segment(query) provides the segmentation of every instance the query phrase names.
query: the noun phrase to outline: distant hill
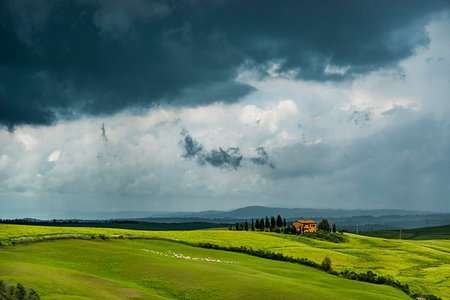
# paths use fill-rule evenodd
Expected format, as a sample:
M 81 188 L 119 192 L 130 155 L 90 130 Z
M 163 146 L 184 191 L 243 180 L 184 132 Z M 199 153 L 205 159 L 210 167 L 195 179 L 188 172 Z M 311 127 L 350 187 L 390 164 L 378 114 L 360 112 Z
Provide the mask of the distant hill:
M 421 214 L 427 214 L 424 212 L 388 209 L 380 210 L 365 210 L 359 209 L 355 210 L 335 209 L 325 209 L 303 208 L 282 208 L 258 206 L 249 206 L 225 212 L 215 212 L 214 216 L 237 218 L 255 218 L 267 215 L 269 216 L 273 215 L 275 216 L 279 214 L 287 218 L 291 218 L 334 217 L 344 217 L 364 215 L 376 216 L 389 215 L 398 215 Z
M 443 213 L 389 209 L 372 210 L 354 209 L 355 210 L 344 209 L 289 208 L 256 206 L 249 206 L 227 211 L 212 210 L 195 212 L 133 211 L 101 212 L 92 212 L 78 213 L 72 212 L 70 216 L 50 216 L 42 219 L 73 220 L 88 220 L 92 223 L 93 220 L 97 220 L 103 223 L 102 220 L 117 220 L 121 221 L 126 220 L 153 223 L 200 223 L 233 224 L 253 219 L 280 215 L 290 223 L 297 219 L 311 219 L 317 221 L 327 218 L 330 223 L 335 223 L 338 229 L 347 229 L 353 233 L 358 229 L 362 231 L 391 230 L 423 227 L 440 226 L 450 224 L 450 213 Z
M 193 222 L 208 222 L 230 224 L 237 222 L 269 216 L 276 216 L 279 214 L 289 222 L 299 219 L 311 219 L 317 221 L 326 218 L 332 223 L 336 224 L 338 229 L 347 229 L 354 232 L 358 227 L 360 231 L 424 227 L 433 226 L 438 226 L 450 224 L 450 213 L 437 213 L 417 211 L 397 210 L 390 209 L 376 210 L 365 210 L 325 209 L 303 208 L 282 208 L 258 206 L 250 206 L 228 211 L 218 211 L 186 212 L 155 214 L 151 217 L 147 218 L 138 218 L 139 221 L 170 223 Z
M 365 215 L 372 216 L 395 215 L 427 214 L 431 212 L 400 210 L 391 209 L 373 210 L 354 209 L 356 210 L 336 209 L 326 209 L 304 208 L 284 208 L 276 207 L 254 206 L 248 206 L 246 207 L 240 208 L 228 211 L 211 210 L 198 212 L 178 212 L 152 213 L 148 217 L 159 218 L 169 218 L 173 217 L 194 218 L 212 218 L 217 219 L 224 218 L 239 219 L 260 218 L 266 216 L 275 216 L 279 214 L 286 218 L 310 218 L 314 217 L 318 218 L 331 217 L 345 217 Z
M 440 226 L 420 228 L 410 229 L 405 229 L 401 231 L 401 239 L 419 240 L 442 239 L 450 239 L 450 224 L 445 226 Z M 400 239 L 400 230 L 378 230 L 376 231 L 367 231 L 359 233 L 362 235 L 391 239 Z

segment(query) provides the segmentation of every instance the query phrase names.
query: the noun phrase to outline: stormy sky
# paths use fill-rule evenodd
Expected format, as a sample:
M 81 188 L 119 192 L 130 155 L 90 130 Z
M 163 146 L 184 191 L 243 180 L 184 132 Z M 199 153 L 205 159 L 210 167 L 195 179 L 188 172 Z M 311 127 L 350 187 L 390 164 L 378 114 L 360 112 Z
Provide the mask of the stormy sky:
M 213 1 L 191 0 L 180 1 L 110 0 L 0 0 L 0 217 L 49 216 L 64 213 L 75 216 L 78 212 L 131 210 L 170 211 L 229 209 L 250 205 L 294 207 L 379 209 L 384 208 L 449 211 L 450 187 L 450 10 L 449 1 Z

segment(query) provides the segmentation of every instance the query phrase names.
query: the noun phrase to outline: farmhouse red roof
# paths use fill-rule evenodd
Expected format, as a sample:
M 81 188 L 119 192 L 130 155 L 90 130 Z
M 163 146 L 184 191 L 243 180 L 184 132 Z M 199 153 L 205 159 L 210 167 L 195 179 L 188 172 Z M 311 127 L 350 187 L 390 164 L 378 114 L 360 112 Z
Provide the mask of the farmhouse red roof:
M 298 220 L 294 222 L 303 223 L 317 223 L 315 221 L 309 220 Z

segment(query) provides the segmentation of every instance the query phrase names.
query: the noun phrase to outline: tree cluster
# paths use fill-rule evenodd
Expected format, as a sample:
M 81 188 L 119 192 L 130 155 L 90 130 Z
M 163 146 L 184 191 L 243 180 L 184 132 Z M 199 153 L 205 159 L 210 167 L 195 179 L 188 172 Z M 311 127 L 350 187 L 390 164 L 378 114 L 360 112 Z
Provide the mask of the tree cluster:
M 322 219 L 322 220 L 318 225 L 318 230 L 322 231 L 331 232 L 336 232 L 336 225 L 334 224 L 330 225 L 327 219 Z
M 267 215 L 265 218 L 257 219 L 252 219 L 250 225 L 247 220 L 243 223 L 238 222 L 233 226 L 231 226 L 227 229 L 231 230 L 246 231 L 252 230 L 250 231 L 261 231 L 282 233 L 291 234 L 296 234 L 296 229 L 291 226 L 287 226 L 287 222 L 285 218 L 282 218 L 279 214 L 277 217 L 271 216 L 270 219 Z
M 0 284 L 0 299 L 9 300 L 39 300 L 40 298 L 39 296 L 34 290 L 30 289 L 26 289 L 22 284 L 18 283 L 15 287 L 10 285 L 7 281 L 1 279 Z
M 247 220 L 243 223 L 236 222 L 235 226 L 231 226 L 227 229 L 231 230 L 244 231 L 260 231 L 281 233 L 288 234 L 301 234 L 294 226 L 287 226 L 286 218 L 282 218 L 279 214 L 277 217 L 271 216 L 269 220 L 268 216 L 264 217 L 266 218 L 256 219 L 256 222 L 253 218 L 250 225 Z M 336 232 L 336 225 L 334 224 L 330 226 L 327 219 L 324 219 L 319 223 L 318 228 L 320 231 L 331 232 Z

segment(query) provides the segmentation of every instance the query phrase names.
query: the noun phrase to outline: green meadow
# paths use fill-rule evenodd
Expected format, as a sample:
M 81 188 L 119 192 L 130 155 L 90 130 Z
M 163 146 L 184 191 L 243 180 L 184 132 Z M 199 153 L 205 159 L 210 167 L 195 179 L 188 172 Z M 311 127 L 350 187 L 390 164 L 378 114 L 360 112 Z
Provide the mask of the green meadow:
M 52 227 L 12 225 L 0 225 L 0 242 L 5 244 L 26 242 L 47 235 L 79 234 L 88 236 L 101 234 L 109 236 L 113 235 L 138 236 L 178 240 L 193 243 L 210 243 L 225 247 L 235 247 L 244 246 L 249 248 L 266 250 L 290 256 L 309 259 L 319 263 L 326 257 L 332 259 L 334 270 L 341 271 L 346 269 L 358 272 L 365 272 L 369 270 L 381 275 L 391 276 L 395 279 L 408 284 L 413 291 L 425 294 L 432 294 L 450 300 L 450 240 L 392 240 L 348 234 L 349 243 L 335 243 L 298 236 L 260 232 L 202 230 L 194 231 L 171 231 L 159 232 L 124 230 L 120 229 Z M 335 289 L 328 286 L 328 280 L 345 280 L 346 284 L 363 284 L 361 283 L 343 279 L 306 267 L 293 264 L 272 261 L 243 254 L 196 248 L 175 243 L 156 241 L 113 240 L 97 241 L 68 240 L 68 241 L 47 242 L 0 248 L 2 265 L 7 262 L 25 262 L 25 258 L 13 257 L 21 251 L 34 262 L 38 260 L 32 256 L 40 257 L 40 252 L 44 257 L 41 261 L 49 259 L 44 254 L 54 249 L 55 255 L 63 255 L 57 247 L 64 247 L 73 243 L 80 245 L 92 245 L 92 251 L 72 251 L 71 257 L 79 263 L 80 254 L 85 259 L 99 255 L 100 251 L 111 251 L 101 255 L 110 260 L 102 262 L 107 266 L 101 272 L 113 271 L 117 258 L 113 247 L 132 247 L 138 243 L 154 243 L 160 245 L 165 245 L 173 251 L 189 251 L 205 251 L 205 256 L 230 255 L 229 260 L 235 260 L 234 255 L 241 257 L 241 261 L 254 260 L 255 264 L 273 264 L 274 269 L 278 264 L 280 272 L 286 268 L 293 268 L 310 272 L 311 276 L 324 276 L 329 279 L 313 280 L 317 284 L 325 284 L 324 291 L 330 289 L 332 296 Z M 15 277 L 14 273 L 27 268 L 19 267 L 11 274 L 0 274 L 0 278 L 5 276 L 22 282 L 23 275 Z M 279 277 L 281 283 L 296 280 L 288 271 L 285 277 Z M 57 258 L 46 267 L 53 268 L 61 258 Z M 94 277 L 110 278 L 102 273 L 92 273 Z M 264 280 L 268 273 L 258 273 L 259 280 Z M 134 287 L 143 294 L 150 293 L 141 287 Z M 23 280 L 24 285 L 34 288 L 32 282 Z M 234 268 L 238 266 L 229 264 L 225 268 Z M 256 271 L 248 269 L 249 273 L 257 275 Z M 121 255 L 129 256 L 128 252 L 124 250 Z M 208 286 L 220 279 L 214 278 Z M 352 298 L 341 294 L 339 298 Z M 300 277 L 300 282 L 305 282 L 306 278 Z M 216 291 L 216 287 L 211 287 L 210 292 Z M 7 253 L 14 256 L 5 259 Z M 226 294 L 216 296 L 227 298 Z M 295 286 L 301 283 L 289 283 Z M 178 297 L 171 294 L 166 297 Z M 292 294 L 291 298 L 299 298 Z M 201 294 L 206 297 L 213 295 Z M 30 280 L 35 275 L 30 274 Z M 384 287 L 391 291 L 391 287 Z
M 5 248 L 0 250 L 0 277 L 12 282 L 19 282 L 35 290 L 45 299 L 96 299 L 149 298 L 156 299 L 175 298 L 196 299 L 203 298 L 226 299 L 258 298 L 263 299 L 408 299 L 404 293 L 391 287 L 348 280 L 307 267 L 295 264 L 264 259 L 238 253 L 198 248 L 168 241 L 146 240 L 57 240 Z

